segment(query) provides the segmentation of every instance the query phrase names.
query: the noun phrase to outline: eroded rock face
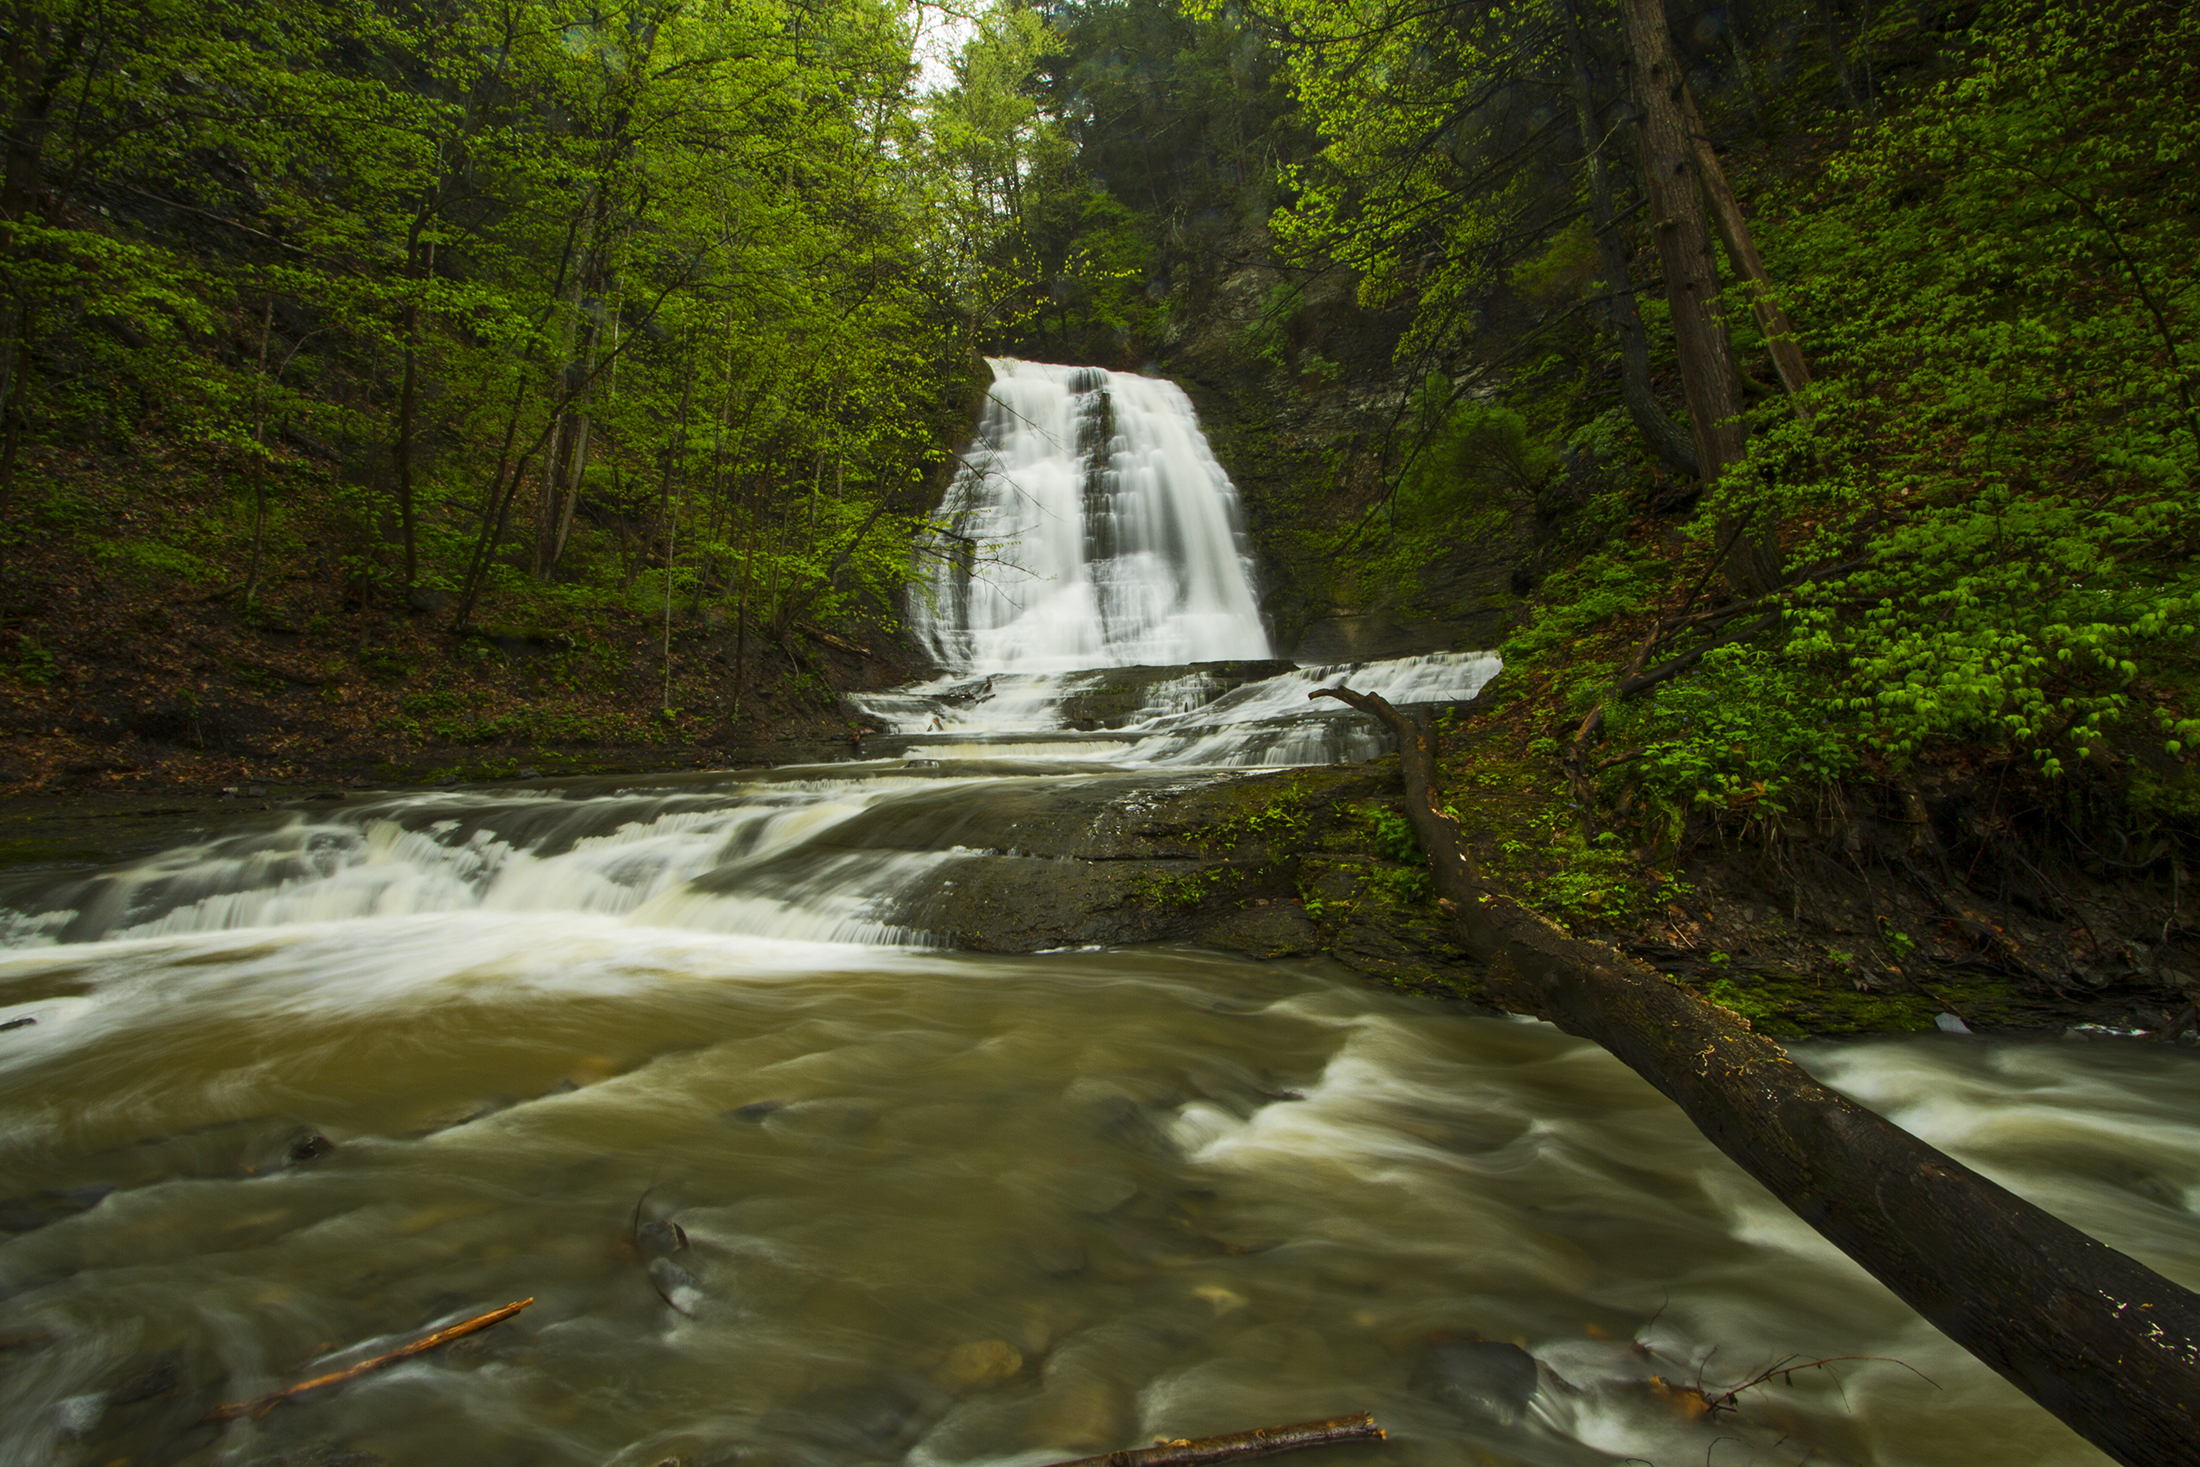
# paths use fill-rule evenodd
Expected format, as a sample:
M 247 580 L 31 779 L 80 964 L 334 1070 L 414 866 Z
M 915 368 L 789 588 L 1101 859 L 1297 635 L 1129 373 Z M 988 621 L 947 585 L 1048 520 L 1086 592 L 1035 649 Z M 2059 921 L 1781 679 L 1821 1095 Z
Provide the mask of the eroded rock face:
M 1188 674 L 1199 675 L 1209 686 L 1203 689 L 1203 701 L 1210 701 L 1243 685 L 1293 671 L 1298 663 L 1282 660 L 1255 661 L 1237 660 L 1196 663 L 1185 666 L 1136 666 L 1106 669 L 1105 681 L 1095 688 L 1081 690 L 1064 702 L 1061 711 L 1070 727 L 1081 730 L 1118 729 L 1149 715 L 1156 685 L 1182 682 Z
M 1307 554 L 1300 531 L 1351 522 L 1383 492 L 1386 470 L 1396 468 L 1393 434 L 1420 379 L 1394 359 L 1404 315 L 1360 306 L 1352 279 L 1338 271 L 1311 281 L 1276 268 L 1266 230 L 1254 229 L 1231 241 L 1230 257 L 1238 262 L 1163 339 L 1161 367 L 1190 393 L 1216 456 L 1237 486 L 1259 557 L 1264 607 L 1275 645 L 1305 663 L 1344 662 L 1501 645 L 1517 619 L 1520 592 L 1532 580 L 1548 518 L 1577 508 L 1562 494 L 1543 504 L 1534 485 L 1516 485 L 1492 496 L 1490 522 L 1453 537 L 1405 583 L 1353 586 L 1340 581 L 1335 564 Z M 1287 283 L 1296 294 L 1289 318 L 1274 320 L 1274 289 Z M 1267 353 L 1249 351 L 1245 343 L 1264 332 L 1276 336 Z
M 1415 898 L 1415 869 L 1365 854 L 1365 808 L 1393 797 L 1396 765 L 1386 760 L 1371 765 L 1273 770 L 1191 778 L 1159 773 L 1140 781 L 1038 778 L 977 804 L 946 782 L 936 796 L 903 801 L 846 823 L 835 839 L 851 848 L 967 852 L 941 866 L 923 889 L 905 897 L 896 919 L 978 952 L 1022 953 L 1067 946 L 1190 940 L 1264 959 L 1329 955 L 1378 981 L 1429 992 L 1466 993 L 1473 981 L 1441 917 Z

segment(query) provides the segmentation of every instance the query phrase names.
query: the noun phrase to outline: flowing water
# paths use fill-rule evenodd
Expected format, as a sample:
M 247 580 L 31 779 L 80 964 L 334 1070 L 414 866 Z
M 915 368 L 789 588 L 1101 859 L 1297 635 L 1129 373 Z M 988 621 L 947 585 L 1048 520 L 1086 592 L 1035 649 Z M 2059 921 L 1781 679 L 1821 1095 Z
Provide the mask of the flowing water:
M 1482 1018 L 1375 989 L 1326 961 L 1266 964 L 1180 946 L 993 956 L 944 949 L 926 919 L 940 892 L 989 859 L 988 811 L 1071 787 L 1135 805 L 1226 767 L 1364 757 L 1380 746 L 1359 721 L 1306 704 L 1305 691 L 1342 675 L 1406 701 L 1456 701 L 1496 670 L 1492 658 L 1457 653 L 1347 670 L 1159 666 L 1147 624 L 1048 668 L 955 657 L 939 681 L 871 701 L 910 741 L 902 756 L 811 768 L 362 798 L 195 840 L 122 870 L 15 876 L 0 901 L 0 1463 L 561 1464 L 1030 1467 L 1121 1446 L 1371 1409 L 1392 1440 L 1325 1451 L 1332 1466 L 2098 1463 L 2104 1459 L 1945 1341 L 1716 1154 L 1666 1101 L 1600 1051 L 1535 1023 Z M 2200 1282 L 2200 1074 L 2184 1051 L 1930 1036 L 1799 1050 L 1819 1075 L 2172 1278 Z M 226 1426 L 200 1417 L 523 1297 L 535 1303 L 498 1328 Z M 1726 1387 L 1785 1357 L 1867 1356 L 1764 1385 L 1709 1416 L 1691 1386 Z M 1009 364 L 1003 378 L 1131 399 L 1157 385 Z M 1116 406 L 1114 439 L 1068 450 L 1089 460 L 1146 431 Z M 1064 472 L 1011 432 L 984 452 Z M 1132 579 L 1105 554 L 1081 563 L 1094 588 Z M 1166 577 L 1138 604 L 1179 605 L 1192 594 Z M 1168 454 L 1148 485 L 1190 476 Z

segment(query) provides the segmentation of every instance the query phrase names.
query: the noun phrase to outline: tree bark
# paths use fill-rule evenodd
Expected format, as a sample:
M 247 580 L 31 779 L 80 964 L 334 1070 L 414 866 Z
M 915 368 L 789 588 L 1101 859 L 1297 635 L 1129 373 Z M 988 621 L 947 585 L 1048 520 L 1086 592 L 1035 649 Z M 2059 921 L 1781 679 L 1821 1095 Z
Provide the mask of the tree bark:
M 2200 1297 L 2025 1201 L 1853 1101 L 1824 1087 L 1738 1017 L 1698 998 L 1607 945 L 1576 940 L 1481 881 L 1456 819 L 1440 807 L 1434 724 L 1422 710 L 1411 720 L 1381 697 L 1339 687 L 1315 691 L 1377 717 L 1399 740 L 1408 817 L 1431 866 L 1436 892 L 1470 953 L 1485 966 L 1484 997 L 1599 1044 L 1676 1103 L 1705 1136 L 1806 1222 L 1957 1343 L 2126 1467 L 2179 1467 L 2200 1459 Z
M 1676 345 L 1701 479 L 1710 484 L 1743 456 L 1746 430 L 1710 234 L 1704 218 L 1696 158 L 1680 102 L 1684 78 L 1671 53 L 1662 0 L 1622 0 L 1642 114 L 1644 175 L 1653 215 L 1653 231 L 1664 267 Z M 1734 536 L 1725 572 L 1730 585 L 1743 594 L 1762 594 L 1779 584 L 1776 530 Z
M 417 298 L 407 300 L 402 314 L 403 362 L 393 455 L 398 503 L 404 548 L 404 586 L 408 599 L 417 581 L 418 566 L 413 477 L 414 443 L 416 419 L 419 306 Z M 419 247 L 416 239 L 409 253 L 416 253 Z M 432 275 L 432 253 L 429 271 Z
M 267 296 L 256 368 L 252 410 L 254 451 L 251 468 L 254 509 L 252 542 L 241 601 L 243 610 L 249 614 L 253 606 L 262 567 L 266 513 L 265 468 L 265 390 L 275 293 L 271 286 Z
M 1215 1437 L 1162 1441 L 1151 1447 L 1125 1449 L 1099 1456 L 1062 1463 L 1056 1467 L 1202 1467 L 1341 1442 L 1388 1439 L 1369 1413 L 1362 1412 L 1330 1419 L 1238 1432 Z
M 1810 385 L 1811 375 L 1768 272 L 1711 143 L 1691 93 L 1684 87 L 1680 98 L 1706 200 L 1731 265 L 1748 282 L 1743 288 L 1785 390 L 1791 395 L 1799 395 Z M 1799 418 L 1808 423 L 1813 414 L 1800 402 L 1794 407 Z
M 1598 130 L 1589 58 L 1576 0 L 1569 0 L 1562 8 L 1570 56 L 1577 125 L 1587 166 L 1593 223 L 1610 301 L 1609 318 L 1621 345 L 1622 401 L 1651 451 L 1691 478 L 1698 476 L 1699 464 L 1689 437 L 1658 403 L 1653 393 L 1648 338 L 1634 300 L 1628 257 L 1615 226 L 1616 212 Z

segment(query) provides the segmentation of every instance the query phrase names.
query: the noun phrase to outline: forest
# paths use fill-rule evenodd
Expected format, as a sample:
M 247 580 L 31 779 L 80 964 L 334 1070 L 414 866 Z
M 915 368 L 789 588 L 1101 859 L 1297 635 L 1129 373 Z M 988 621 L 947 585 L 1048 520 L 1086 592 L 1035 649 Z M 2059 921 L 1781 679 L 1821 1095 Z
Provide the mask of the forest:
M 645 8 L 27 5 L 8 27 L 0 523 L 8 569 L 0 637 L 16 780 L 157 778 L 164 756 L 239 778 L 436 748 L 734 744 L 829 714 L 848 646 L 892 663 L 908 585 L 992 352 L 1147 368 L 1198 364 L 1225 420 L 1277 396 L 1327 407 L 1318 451 L 1278 417 L 1261 444 L 1290 467 L 1251 503 L 1276 623 L 1412 596 L 1465 526 L 1538 517 L 1510 569 L 1509 666 L 1550 666 L 1584 712 L 1615 669 L 1576 651 L 1648 597 L 1668 604 L 1634 661 L 1655 668 L 1719 628 L 1686 686 L 1612 700 L 1599 730 L 1636 756 L 1573 778 L 1674 836 L 1701 807 L 1776 813 L 1841 779 L 1958 749 L 2041 789 L 2127 802 L 2140 829 L 2190 818 L 2192 546 L 2185 491 L 2195 458 L 2191 18 L 2172 5 L 1743 5 L 1665 18 L 1725 206 L 1693 209 L 1688 281 L 1661 255 L 1622 14 L 1581 5 L 1180 7 L 1139 1 L 956 13 L 774 5 Z M 1717 331 L 1675 331 L 1674 289 L 1709 293 Z M 953 54 L 923 83 L 914 48 L 923 27 Z

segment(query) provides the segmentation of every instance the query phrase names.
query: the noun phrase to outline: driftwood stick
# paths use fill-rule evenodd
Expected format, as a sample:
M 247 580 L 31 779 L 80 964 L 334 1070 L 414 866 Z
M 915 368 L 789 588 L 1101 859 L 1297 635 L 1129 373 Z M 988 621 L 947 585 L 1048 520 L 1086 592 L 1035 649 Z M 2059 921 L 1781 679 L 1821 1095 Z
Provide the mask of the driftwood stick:
M 2023 1199 L 1813 1078 L 1734 1013 L 1703 1000 L 1606 944 L 1578 940 L 1481 880 L 1456 820 L 1440 805 L 1434 725 L 1408 717 L 1379 696 L 1339 687 L 1316 691 L 1376 717 L 1399 739 L 1406 811 L 1430 864 L 1436 894 L 1471 955 L 1484 966 L 1481 997 L 1599 1044 L 1674 1102 L 1702 1134 L 1785 1205 L 1955 1342 L 2125 1467 L 2188 1467 L 2200 1459 L 2200 1297 Z
M 247 1415 L 263 1419 L 277 1404 L 314 1390 L 352 1380 L 383 1367 L 430 1350 L 503 1321 L 534 1303 L 532 1297 L 503 1306 L 433 1333 L 381 1355 L 330 1374 L 322 1375 L 247 1402 L 217 1405 L 206 1413 L 202 1421 L 225 1421 Z
M 1347 1441 L 1386 1439 L 1386 1434 L 1366 1412 L 1328 1419 L 1238 1432 L 1220 1436 L 1169 1441 L 1151 1447 L 1127 1449 L 1056 1465 L 1060 1467 L 1197 1467 Z

